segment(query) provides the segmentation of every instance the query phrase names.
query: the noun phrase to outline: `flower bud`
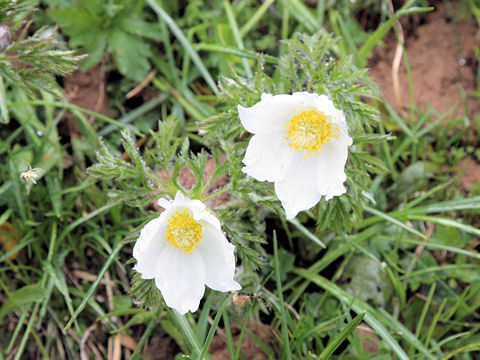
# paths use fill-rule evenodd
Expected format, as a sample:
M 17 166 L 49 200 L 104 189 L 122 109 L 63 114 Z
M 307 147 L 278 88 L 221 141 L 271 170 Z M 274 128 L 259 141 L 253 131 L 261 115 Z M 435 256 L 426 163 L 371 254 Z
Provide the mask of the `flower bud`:
M 0 27 L 0 53 L 6 50 L 6 48 L 10 45 L 11 39 L 11 34 L 9 29 L 7 25 L 3 24 L 1 24 Z

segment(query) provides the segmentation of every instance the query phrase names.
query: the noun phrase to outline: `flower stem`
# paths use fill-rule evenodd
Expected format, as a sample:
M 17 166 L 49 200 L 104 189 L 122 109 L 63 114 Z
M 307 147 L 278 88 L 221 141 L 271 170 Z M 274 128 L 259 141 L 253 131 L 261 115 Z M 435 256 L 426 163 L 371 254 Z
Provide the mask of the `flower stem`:
M 221 195 L 226 192 L 230 190 L 232 186 L 230 182 L 229 184 L 220 190 L 213 193 L 203 198 L 202 199 L 203 202 L 205 202 L 217 196 Z

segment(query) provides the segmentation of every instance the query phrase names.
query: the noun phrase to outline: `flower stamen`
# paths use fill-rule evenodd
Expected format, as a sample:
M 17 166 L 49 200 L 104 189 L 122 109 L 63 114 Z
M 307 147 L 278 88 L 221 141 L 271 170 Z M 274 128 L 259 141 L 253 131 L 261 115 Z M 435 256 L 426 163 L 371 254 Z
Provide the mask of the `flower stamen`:
M 193 250 L 203 237 L 201 224 L 194 220 L 186 209 L 182 212 L 178 211 L 168 220 L 169 222 L 166 235 L 167 242 L 166 243 L 178 249 L 183 249 L 185 254 L 191 255 Z
M 304 111 L 292 117 L 291 121 L 285 125 L 285 129 L 288 135 L 286 139 L 290 141 L 289 145 L 293 147 L 296 152 L 300 149 L 308 151 L 305 158 L 309 155 L 315 155 L 320 153 L 322 145 L 329 142 L 333 138 L 339 138 L 339 129 L 337 124 L 327 123 L 327 116 L 316 110 L 310 110 L 308 111 Z

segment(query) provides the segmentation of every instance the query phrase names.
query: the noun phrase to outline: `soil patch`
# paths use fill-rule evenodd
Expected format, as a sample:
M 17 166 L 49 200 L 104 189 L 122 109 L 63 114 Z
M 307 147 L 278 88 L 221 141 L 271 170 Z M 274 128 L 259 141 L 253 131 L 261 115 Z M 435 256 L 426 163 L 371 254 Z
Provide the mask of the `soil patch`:
M 469 192 L 471 188 L 475 185 L 480 186 L 480 165 L 474 160 L 470 158 L 465 158 L 460 161 L 457 167 L 457 174 L 459 183 L 462 190 Z
M 474 52 L 474 47 L 479 45 L 480 35 L 479 28 L 474 20 L 469 21 L 459 18 L 457 8 L 462 4 L 456 3 L 448 6 L 443 3 L 434 2 L 435 10 L 425 16 L 423 24 L 410 28 L 407 21 L 402 21 L 405 35 L 405 46 L 412 75 L 415 100 L 415 105 L 423 107 L 429 104 L 442 114 L 457 104 L 456 116 L 468 116 L 472 119 L 479 114 L 480 106 L 480 101 L 471 95 L 476 89 L 476 73 L 479 65 Z M 404 60 L 399 67 L 400 101 L 398 101 L 394 90 L 392 78 L 392 67 L 396 48 L 398 42 L 393 31 L 385 38 L 386 46 L 376 50 L 369 63 L 370 73 L 379 85 L 385 97 L 396 109 L 401 111 L 403 107 L 409 105 L 409 94 L 408 79 Z M 469 106 L 466 114 L 465 102 Z M 463 97 L 461 87 L 465 90 Z
M 268 356 L 256 341 L 245 332 L 241 346 L 241 351 L 245 359 L 267 360 Z M 268 346 L 272 344 L 275 338 L 273 328 L 267 325 L 251 322 L 247 326 L 247 328 Z M 214 360 L 229 360 L 230 358 L 227 345 L 224 339 L 217 334 L 213 339 L 210 347 L 209 352 Z M 238 341 L 240 334 L 240 329 L 232 326 L 232 334 L 235 345 L 238 345 Z
M 143 356 L 149 359 L 154 360 L 169 360 L 174 359 L 175 356 L 180 350 L 173 339 L 166 335 L 161 336 L 157 336 L 153 338 L 147 343 L 143 352 Z
M 197 181 L 195 176 L 186 164 L 179 172 L 178 183 L 187 190 L 191 190 L 195 185 Z M 205 195 L 211 195 L 225 186 L 229 183 L 229 177 L 225 173 L 212 180 Z M 224 193 L 207 201 L 207 206 L 212 209 L 216 208 L 227 203 L 230 199 L 230 195 L 228 193 Z M 205 169 L 204 182 L 208 181 L 215 171 L 215 158 L 209 158 L 206 163 Z M 160 170 L 156 175 L 161 179 L 165 181 L 169 181 L 164 170 Z M 152 201 L 152 205 L 155 211 L 162 212 L 163 208 L 158 205 L 156 201 Z M 221 164 L 226 160 L 223 156 L 219 160 Z
M 67 100 L 83 108 L 108 116 L 108 108 L 106 86 L 106 78 L 103 66 L 98 65 L 85 72 L 78 70 L 72 73 L 64 78 L 64 94 Z M 78 128 L 73 114 L 67 113 L 64 118 L 68 128 L 68 132 L 70 136 L 75 136 L 79 134 Z M 88 117 L 90 123 L 93 123 L 94 117 Z

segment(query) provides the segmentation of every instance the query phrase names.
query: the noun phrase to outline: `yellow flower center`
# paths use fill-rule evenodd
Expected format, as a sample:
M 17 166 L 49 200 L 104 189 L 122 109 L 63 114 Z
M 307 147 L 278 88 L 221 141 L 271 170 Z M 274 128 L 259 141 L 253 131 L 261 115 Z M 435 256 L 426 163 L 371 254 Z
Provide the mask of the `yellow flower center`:
M 305 159 L 309 155 L 315 155 L 320 153 L 322 145 L 339 136 L 339 127 L 335 124 L 327 123 L 327 116 L 316 110 L 311 110 L 307 111 L 304 111 L 292 117 L 291 121 L 285 126 L 288 136 L 285 138 L 290 141 L 289 145 L 293 147 L 295 151 L 302 150 L 306 150 L 309 152 L 305 155 Z
M 191 255 L 193 250 L 203 237 L 201 224 L 194 220 L 186 209 L 182 212 L 177 211 L 175 215 L 169 220 L 166 237 L 167 241 L 166 243 L 178 249 L 183 249 L 185 254 Z

